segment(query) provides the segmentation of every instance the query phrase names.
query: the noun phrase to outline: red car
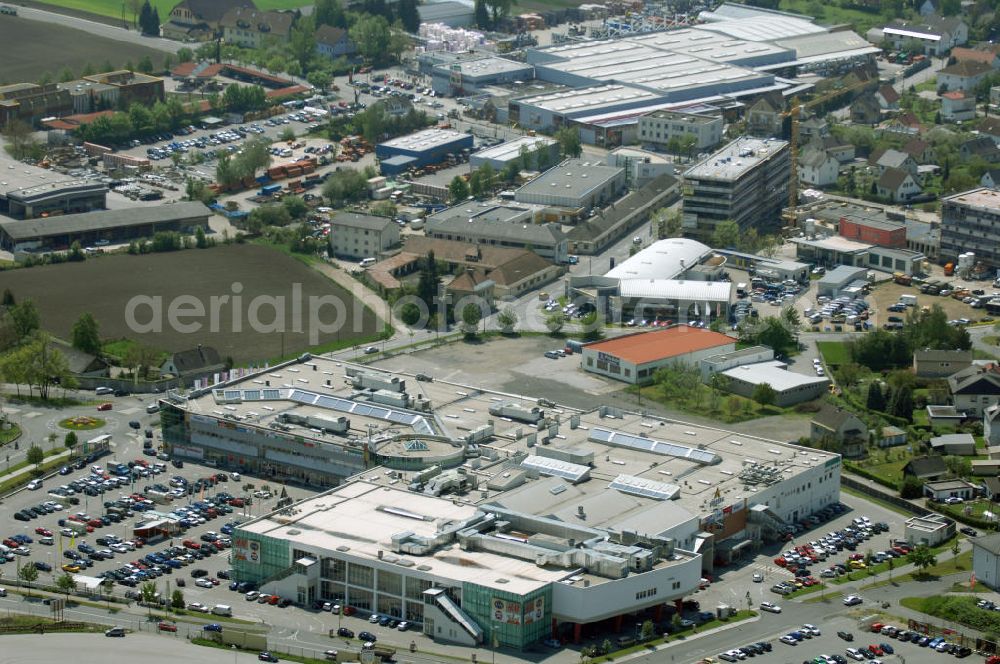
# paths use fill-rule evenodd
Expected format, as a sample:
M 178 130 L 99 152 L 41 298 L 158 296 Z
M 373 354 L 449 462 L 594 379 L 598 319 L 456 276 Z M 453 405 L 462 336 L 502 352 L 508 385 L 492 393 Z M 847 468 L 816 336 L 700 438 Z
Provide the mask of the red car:
M 781 557 L 779 557 L 774 559 L 775 564 L 782 567 L 786 567 L 787 565 L 787 560 Z
M 164 621 L 158 622 L 158 629 L 161 631 L 173 632 L 177 632 L 177 628 L 176 624 Z
M 3 545 L 12 548 L 16 548 L 22 545 L 9 538 L 2 540 Z
M 877 656 L 883 656 L 884 653 L 880 646 L 876 644 L 871 644 L 867 647 L 871 652 Z
M 98 519 L 89 519 L 91 520 L 87 521 L 87 525 L 96 528 L 101 527 L 104 525 L 102 521 Z
M 35 533 L 39 535 L 46 536 L 54 536 L 51 530 L 41 527 L 35 528 Z
M 216 550 L 221 551 L 224 549 L 224 545 L 220 542 L 219 541 L 215 541 L 210 543 L 213 547 L 214 546 Z
M 245 506 L 244 499 L 240 498 L 233 498 L 228 501 L 229 505 L 233 507 L 239 507 L 241 508 Z
M 192 540 L 186 540 L 181 544 L 186 548 L 197 550 L 201 548 L 200 544 Z
M 277 605 L 281 598 L 280 597 L 276 595 L 272 595 L 268 600 L 268 604 L 273 605 Z
M 109 402 L 108 403 L 104 403 L 99 405 L 97 408 L 98 411 L 108 411 L 112 410 L 113 406 L 113 404 Z

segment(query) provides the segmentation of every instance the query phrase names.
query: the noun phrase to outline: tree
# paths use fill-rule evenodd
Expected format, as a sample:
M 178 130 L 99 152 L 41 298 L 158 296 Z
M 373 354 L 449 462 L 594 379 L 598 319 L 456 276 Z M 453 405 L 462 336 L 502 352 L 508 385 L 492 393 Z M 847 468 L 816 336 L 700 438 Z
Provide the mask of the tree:
M 868 410 L 879 412 L 884 412 L 886 407 L 885 394 L 880 383 L 874 382 L 869 385 L 867 393 L 866 406 Z
M 286 209 L 293 220 L 305 217 L 309 210 L 308 206 L 301 196 L 288 196 L 283 198 L 281 204 Z
M 485 4 L 490 13 L 490 27 L 493 29 L 498 29 L 499 25 L 509 14 L 513 5 L 515 4 L 515 0 L 485 0 Z
M 357 201 L 364 200 L 367 196 L 367 179 L 364 173 L 352 168 L 345 168 L 333 173 L 327 180 L 323 188 L 323 196 L 335 204 L 341 204 L 347 201 Z
M 83 312 L 72 327 L 71 333 L 72 337 L 72 346 L 77 349 L 89 354 L 96 355 L 100 353 L 101 347 L 98 322 L 90 312 Z
M 19 160 L 29 157 L 38 149 L 38 144 L 34 137 L 32 127 L 27 123 L 19 119 L 12 119 L 4 126 L 3 135 L 6 142 L 6 150 L 14 159 Z
M 648 641 L 653 638 L 654 634 L 654 623 L 650 620 L 645 620 L 641 626 L 640 637 L 642 641 Z
M 479 305 L 474 303 L 469 303 L 463 307 L 461 314 L 465 334 L 468 336 L 474 336 L 482 319 L 482 312 Z
M 8 309 L 16 304 L 16 300 L 14 294 L 9 288 L 5 288 L 2 295 L 2 300 L 0 300 L 0 304 L 3 308 Z
M 72 451 L 78 443 L 78 438 L 77 434 L 73 431 L 69 431 L 64 438 L 64 445 L 70 452 L 72 455 Z
M 901 497 L 906 499 L 919 498 L 923 495 L 923 481 L 917 477 L 910 475 L 904 477 L 902 486 L 900 490 Z
M 389 23 L 383 16 L 365 15 L 358 19 L 349 30 L 350 39 L 356 46 L 359 52 L 366 60 L 374 62 L 382 60 L 388 52 L 391 36 Z
M 194 57 L 194 54 L 191 48 L 183 47 L 177 50 L 176 57 L 178 63 L 184 63 L 193 61 Z
M 396 7 L 397 17 L 408 33 L 415 33 L 419 30 L 420 18 L 416 0 L 400 0 Z
M 452 202 L 457 203 L 466 200 L 470 195 L 470 188 L 465 179 L 458 175 L 456 175 L 449 185 L 449 195 Z
M 149 74 L 154 71 L 154 66 L 150 56 L 146 55 L 141 58 L 137 64 L 137 68 L 140 72 Z
M 564 157 L 579 157 L 582 152 L 582 147 L 580 135 L 578 127 L 565 126 L 556 131 L 555 138 L 559 142 L 560 154 Z
M 181 609 L 185 608 L 185 602 L 183 593 L 180 589 L 175 589 L 171 595 L 171 604 L 172 608 L 177 609 Z
M 68 596 L 70 592 L 76 589 L 76 582 L 71 574 L 65 573 L 56 578 L 56 586 Z
M 776 399 L 776 392 L 770 384 L 766 383 L 761 383 L 754 388 L 752 395 L 752 399 L 762 406 L 769 406 L 774 404 Z
M 30 585 L 38 579 L 39 573 L 38 569 L 32 564 L 24 564 L 18 569 L 17 574 L 20 580 L 28 584 L 28 596 L 31 597 Z
M 326 91 L 332 80 L 332 76 L 329 71 L 321 70 L 314 70 L 309 72 L 306 78 L 309 83 L 322 91 Z
M 680 209 L 660 208 L 652 214 L 653 233 L 659 239 L 665 239 L 679 237 L 682 233 L 682 218 Z
M 44 458 L 44 451 L 38 446 L 33 444 L 27 451 L 26 456 L 27 462 L 36 466 L 42 462 Z
M 375 203 L 371 208 L 371 213 L 374 215 L 393 219 L 397 216 L 398 210 L 397 206 L 389 200 L 384 200 Z
M 551 334 L 558 334 L 562 329 L 566 322 L 566 316 L 560 310 L 556 310 L 548 315 L 545 320 L 545 324 Z
M 782 309 L 782 318 L 787 324 L 793 328 L 797 328 L 801 323 L 799 314 L 796 308 L 792 306 L 789 306 Z
M 841 382 L 848 388 L 854 387 L 860 380 L 862 373 L 862 368 L 857 363 L 849 362 L 839 366 L 837 373 Z
M 316 46 L 315 31 L 311 20 L 299 20 L 290 33 L 287 47 L 292 56 L 299 65 L 303 72 L 307 72 L 311 61 L 316 51 Z
M 509 334 L 513 333 L 514 329 L 518 322 L 518 316 L 511 306 L 507 306 L 498 314 L 497 321 L 503 334 Z
M 200 249 L 204 249 L 208 246 L 208 242 L 207 237 L 204 230 L 201 226 L 196 227 L 195 237 L 196 247 Z
M 474 18 L 476 26 L 482 29 L 486 29 L 490 28 L 490 19 L 485 0 L 475 0 L 474 7 Z
M 347 18 L 339 0 L 318 0 L 315 4 L 313 13 L 316 26 L 326 25 L 345 29 L 349 28 Z
M 251 211 L 248 220 L 247 226 L 248 230 L 255 229 L 259 230 L 264 227 L 282 227 L 287 226 L 293 221 L 287 208 L 280 204 L 266 204 L 258 207 Z
M 908 420 L 912 418 L 914 409 L 913 396 L 913 389 L 908 386 L 903 386 L 898 389 L 893 389 L 891 399 L 888 408 L 888 412 L 893 415 Z
M 404 304 L 400 312 L 400 320 L 406 325 L 411 327 L 420 321 L 421 313 L 419 308 L 414 302 L 409 302 Z
M 907 556 L 908 562 L 914 565 L 919 571 L 922 576 L 926 569 L 937 564 L 936 557 L 932 550 L 926 545 L 920 544 L 913 549 Z
M 152 614 L 152 607 L 155 602 L 157 593 L 157 587 L 155 581 L 146 581 L 140 587 L 140 595 L 142 600 L 147 606 L 150 618 Z
M 960 546 L 959 541 L 957 537 L 955 537 L 951 546 L 951 550 L 953 557 L 953 562 L 956 569 L 958 565 L 957 560 L 958 556 L 960 552 Z
M 436 311 L 437 307 L 437 299 L 441 280 L 438 274 L 438 268 L 434 253 L 432 250 L 427 254 L 422 263 L 417 286 L 417 297 L 421 299 L 425 304 L 429 313 L 433 315 Z
M 737 223 L 732 220 L 724 220 L 717 225 L 711 237 L 711 241 L 712 246 L 720 248 L 733 248 L 737 246 L 740 240 L 740 229 Z

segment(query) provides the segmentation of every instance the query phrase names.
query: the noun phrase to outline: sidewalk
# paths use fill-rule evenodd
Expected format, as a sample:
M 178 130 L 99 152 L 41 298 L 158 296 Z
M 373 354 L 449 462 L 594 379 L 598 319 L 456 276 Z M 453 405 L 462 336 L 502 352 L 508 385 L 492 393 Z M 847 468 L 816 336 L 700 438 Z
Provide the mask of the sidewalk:
M 11 472 L 0 476 L 0 485 L 10 480 L 24 476 L 29 476 L 32 472 L 35 466 L 29 465 L 16 471 Z M 56 460 L 69 458 L 71 454 L 71 450 L 65 450 L 54 455 L 44 457 L 43 464 Z M 41 479 L 45 479 L 55 474 L 54 471 L 41 476 Z

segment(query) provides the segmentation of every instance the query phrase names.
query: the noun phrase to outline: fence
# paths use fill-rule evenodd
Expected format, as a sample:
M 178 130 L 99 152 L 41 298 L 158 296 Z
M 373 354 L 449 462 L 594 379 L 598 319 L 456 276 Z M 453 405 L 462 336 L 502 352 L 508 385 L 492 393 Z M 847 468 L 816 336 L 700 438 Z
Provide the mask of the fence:
M 847 487 L 860 492 L 877 499 L 891 504 L 918 516 L 927 516 L 933 512 L 898 496 L 884 492 L 868 484 L 859 481 L 844 474 L 841 474 L 841 484 Z

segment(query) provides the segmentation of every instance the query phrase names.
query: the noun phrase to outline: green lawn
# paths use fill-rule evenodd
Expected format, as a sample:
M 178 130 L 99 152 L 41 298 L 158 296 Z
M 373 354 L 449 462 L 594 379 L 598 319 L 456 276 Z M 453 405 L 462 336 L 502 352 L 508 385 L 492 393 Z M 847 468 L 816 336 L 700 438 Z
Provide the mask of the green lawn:
M 781 0 L 779 4 L 779 10 L 809 15 L 817 19 L 817 23 L 828 25 L 847 23 L 851 24 L 858 33 L 863 35 L 867 30 L 876 25 L 882 25 L 884 21 L 879 13 L 866 12 L 854 9 L 839 7 L 829 3 L 820 3 L 809 0 Z
M 40 0 L 40 2 L 51 5 L 120 19 L 122 15 L 122 2 L 118 0 Z M 283 9 L 292 9 L 313 4 L 308 0 L 258 0 L 254 3 L 260 10 Z M 158 10 L 161 22 L 165 22 L 172 8 L 177 4 L 176 0 L 150 0 L 150 4 Z M 126 17 L 130 23 L 132 18 L 129 13 Z
M 884 586 L 893 583 L 901 583 L 913 581 L 919 581 L 938 578 L 947 575 L 971 571 L 972 550 L 960 553 L 956 558 L 950 551 L 950 546 L 945 546 L 934 549 L 935 555 L 938 561 L 936 565 L 927 568 L 922 572 L 912 572 L 896 576 L 893 580 L 886 579 L 862 586 L 862 590 Z M 906 559 L 894 563 L 897 567 L 906 564 Z M 887 565 L 883 562 L 882 567 L 887 571 Z
M 850 358 L 846 343 L 842 342 L 828 341 L 819 341 L 817 344 L 818 349 L 824 360 L 827 364 L 840 365 L 850 362 Z
M 896 460 L 877 463 L 871 459 L 867 459 L 857 465 L 866 471 L 877 475 L 898 488 L 901 486 L 903 479 L 903 468 L 909 459 L 904 457 Z M 856 462 L 846 462 L 845 465 L 849 467 Z

